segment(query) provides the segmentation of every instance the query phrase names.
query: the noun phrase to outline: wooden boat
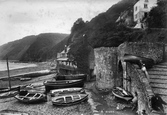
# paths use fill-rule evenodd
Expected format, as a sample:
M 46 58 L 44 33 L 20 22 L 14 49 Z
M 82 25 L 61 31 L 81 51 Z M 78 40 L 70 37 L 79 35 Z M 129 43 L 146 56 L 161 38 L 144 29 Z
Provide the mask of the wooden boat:
M 0 93 L 3 93 L 11 91 L 16 91 L 21 87 L 26 87 L 28 85 L 15 85 L 17 86 L 12 86 L 10 90 L 10 88 L 0 88 Z
M 17 99 L 17 100 L 23 103 L 34 103 L 46 101 L 47 99 L 46 95 L 41 93 L 29 92 L 25 90 L 21 91 L 14 97 Z
M 65 80 L 51 81 L 44 81 L 43 85 L 44 83 L 46 90 L 47 91 L 48 91 L 52 89 L 68 88 L 73 87 L 83 87 L 84 85 L 84 81 L 81 79 L 77 79 L 79 80 Z
M 88 94 L 70 94 L 72 95 L 67 95 L 59 96 L 52 98 L 52 104 L 58 106 L 68 106 L 81 103 L 82 102 L 87 101 L 88 97 Z
M 15 91 L 10 91 L 8 92 L 0 93 L 0 99 L 5 98 L 13 97 L 19 92 Z
M 20 81 L 28 81 L 32 79 L 33 78 L 29 78 L 27 77 L 25 78 L 20 78 Z
M 116 87 L 116 88 L 112 90 L 113 95 L 118 98 L 128 101 L 132 100 L 133 98 L 133 96 L 130 92 L 123 89 L 119 87 Z
M 126 63 L 127 62 L 133 63 L 139 65 L 140 68 L 141 66 L 141 62 L 140 62 L 141 60 L 144 65 L 145 63 L 146 68 L 151 68 L 154 64 L 154 60 L 150 58 L 147 58 L 133 55 L 127 54 L 123 57 L 123 59 Z
M 54 96 L 63 95 L 77 93 L 85 93 L 85 90 L 82 88 L 77 87 L 73 88 L 67 88 L 59 89 L 51 90 L 50 93 L 52 97 Z
M 72 74 L 70 75 L 56 75 L 54 78 L 57 80 L 70 80 L 83 79 L 85 82 L 87 78 L 87 75 L 85 74 Z

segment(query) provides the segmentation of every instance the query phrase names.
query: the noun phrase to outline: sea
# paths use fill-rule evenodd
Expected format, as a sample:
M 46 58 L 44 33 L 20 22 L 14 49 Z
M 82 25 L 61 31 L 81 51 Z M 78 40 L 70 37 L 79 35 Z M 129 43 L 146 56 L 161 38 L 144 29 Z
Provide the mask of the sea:
M 8 61 L 9 65 L 9 69 L 11 70 L 25 68 L 30 67 L 34 67 L 38 65 L 31 63 L 21 63 L 17 61 L 11 60 Z M 4 71 L 7 70 L 7 64 L 6 60 L 0 60 L 0 71 Z

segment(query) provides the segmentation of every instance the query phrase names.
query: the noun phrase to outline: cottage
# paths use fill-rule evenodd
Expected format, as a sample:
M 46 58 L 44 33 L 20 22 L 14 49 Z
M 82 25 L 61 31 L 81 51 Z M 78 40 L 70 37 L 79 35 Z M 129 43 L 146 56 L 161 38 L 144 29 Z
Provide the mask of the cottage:
M 156 6 L 156 0 L 150 0 L 152 1 L 146 0 L 139 0 L 134 6 L 133 10 L 134 10 L 133 14 L 134 18 L 134 22 L 136 22 L 137 23 L 135 27 L 133 28 L 145 28 L 145 24 L 142 22 L 143 18 L 147 17 L 148 15 L 148 14 L 152 8 L 152 7 Z

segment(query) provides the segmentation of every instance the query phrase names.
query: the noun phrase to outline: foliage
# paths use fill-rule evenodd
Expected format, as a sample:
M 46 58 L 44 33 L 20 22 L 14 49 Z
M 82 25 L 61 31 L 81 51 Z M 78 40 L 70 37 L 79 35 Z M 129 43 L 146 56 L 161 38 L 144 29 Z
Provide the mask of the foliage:
M 148 19 L 147 20 L 149 29 L 150 28 L 167 28 L 167 1 L 165 0 L 158 0 L 157 3 L 157 7 L 155 7 L 150 11 Z

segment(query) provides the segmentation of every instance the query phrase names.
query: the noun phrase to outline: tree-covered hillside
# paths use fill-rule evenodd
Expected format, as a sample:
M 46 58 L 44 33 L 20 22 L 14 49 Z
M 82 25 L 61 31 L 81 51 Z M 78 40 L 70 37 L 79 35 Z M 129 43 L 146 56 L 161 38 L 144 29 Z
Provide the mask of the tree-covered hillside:
M 50 51 L 51 52 L 53 47 L 54 47 L 58 44 L 68 36 L 68 34 L 49 33 L 42 33 L 44 34 L 40 34 L 36 36 L 33 36 L 35 35 L 25 37 L 22 39 L 5 44 L 1 46 L 0 47 L 0 59 L 6 59 L 6 57 L 7 55 L 10 60 L 17 60 L 26 62 L 31 61 L 39 62 L 40 61 L 45 61 L 52 58 L 50 55 Z M 63 46 L 58 45 L 63 48 L 64 47 L 64 43 Z M 57 54 L 57 52 L 54 53 Z

